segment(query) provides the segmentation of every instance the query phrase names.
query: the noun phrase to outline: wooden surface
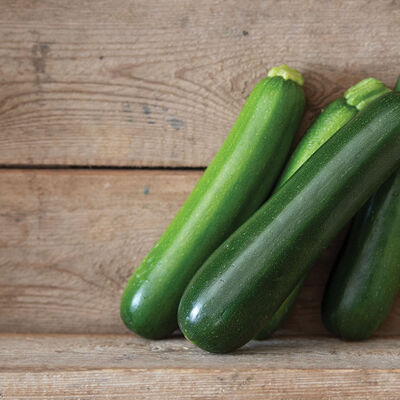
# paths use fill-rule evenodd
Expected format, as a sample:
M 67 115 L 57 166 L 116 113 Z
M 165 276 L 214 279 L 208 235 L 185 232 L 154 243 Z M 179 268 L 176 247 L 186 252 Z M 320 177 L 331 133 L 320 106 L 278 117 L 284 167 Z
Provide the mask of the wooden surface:
M 368 340 L 368 345 L 357 343 L 345 343 L 335 339 L 285 338 L 261 342 L 254 342 L 233 354 L 225 355 L 209 355 L 180 338 L 158 341 L 149 341 L 130 335 L 4 335 L 0 336 L 0 359 L 5 360 L 0 368 L 0 398 L 13 399 L 51 399 L 55 398 L 70 399 L 82 398 L 111 399 L 197 398 L 202 399 L 216 398 L 243 399 L 303 399 L 314 400 L 355 398 L 360 399 L 397 399 L 400 391 L 400 352 L 398 339 Z
M 224 1 L 206 0 L 199 2 L 180 0 L 105 1 L 72 0 L 66 5 L 64 1 L 1 0 L 0 31 L 0 165 L 195 166 L 207 166 L 233 123 L 247 95 L 256 81 L 265 76 L 271 66 L 285 62 L 301 70 L 306 80 L 305 86 L 310 110 L 304 124 L 322 107 L 360 79 L 374 76 L 393 86 L 399 70 L 400 6 L 398 0 L 372 1 L 344 1 L 284 0 L 280 1 L 248 0 Z
M 171 220 L 222 143 L 253 85 L 273 66 L 284 62 L 299 69 L 304 75 L 308 106 L 298 138 L 321 108 L 362 78 L 374 76 L 392 87 L 400 70 L 400 4 L 398 0 L 303 1 L 239 0 L 197 2 L 186 0 L 70 0 L 0 0 L 0 237 L 0 399 L 174 399 L 178 398 L 281 399 L 399 399 L 400 387 L 400 298 L 373 340 L 363 343 L 344 343 L 330 337 L 321 322 L 319 309 L 324 285 L 345 233 L 325 252 L 309 276 L 292 316 L 272 340 L 252 343 L 232 355 L 218 356 L 203 353 L 178 336 L 169 340 L 149 342 L 127 333 L 119 318 L 119 298 L 128 277 Z
M 81 170 L 6 170 L 0 170 L 0 186 L 7 195 L 0 198 L 0 226 L 8 228 L 0 230 L 0 275 L 3 285 L 0 292 L 0 332 L 117 333 L 127 332 L 119 318 L 119 299 L 125 284 L 131 273 L 155 242 L 192 189 L 202 173 L 197 171 L 149 171 L 131 170 L 127 171 Z M 287 335 L 327 335 L 320 319 L 320 303 L 326 279 L 341 243 L 340 237 L 321 258 L 311 273 L 292 316 L 279 333 Z M 378 333 L 383 336 L 400 335 L 400 296 L 389 317 Z

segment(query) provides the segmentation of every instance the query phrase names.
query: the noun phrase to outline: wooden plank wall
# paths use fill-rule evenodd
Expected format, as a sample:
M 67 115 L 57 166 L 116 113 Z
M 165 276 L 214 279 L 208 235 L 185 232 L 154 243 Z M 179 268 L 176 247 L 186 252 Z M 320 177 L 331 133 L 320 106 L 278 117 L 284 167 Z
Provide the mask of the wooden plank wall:
M 206 0 L 199 3 L 186 0 L 107 1 L 69 0 L 67 5 L 63 1 L 2 0 L 0 18 L 0 165 L 152 166 L 201 167 L 208 165 L 233 123 L 248 93 L 257 80 L 263 77 L 271 66 L 285 62 L 300 69 L 304 75 L 310 113 L 306 119 L 306 124 L 318 110 L 360 79 L 375 76 L 392 86 L 399 71 L 400 6 L 398 1 L 320 1 Z
M 26 332 L 115 333 L 127 331 L 119 319 L 119 300 L 124 286 L 133 269 L 142 259 L 175 214 L 201 175 L 201 171 L 152 171 L 66 170 L 0 170 L 0 186 L 2 190 L 0 221 L 0 273 L 2 284 L 0 288 L 0 332 Z M 324 254 L 310 275 L 292 316 L 280 333 L 288 335 L 304 335 L 327 334 L 319 317 L 320 302 L 325 282 L 342 240 L 343 234 Z M 380 331 L 380 335 L 400 335 L 400 297 L 390 316 Z
M 155 1 L 107 1 L 71 0 L 67 3 L 60 1 L 2 0 L 0 16 L 0 166 L 0 268 L 0 332 L 126 333 L 118 314 L 119 298 L 127 278 L 170 221 L 219 147 L 234 121 L 251 88 L 271 66 L 285 62 L 300 69 L 305 78 L 308 108 L 300 134 L 320 109 L 360 79 L 373 75 L 392 87 L 399 71 L 400 6 L 398 1 L 247 1 L 211 1 L 194 2 L 183 0 Z M 280 334 L 326 334 L 319 317 L 319 306 L 325 281 L 340 244 L 340 239 L 323 256 L 309 278 L 293 315 Z M 400 305 L 398 301 L 379 335 L 400 335 Z

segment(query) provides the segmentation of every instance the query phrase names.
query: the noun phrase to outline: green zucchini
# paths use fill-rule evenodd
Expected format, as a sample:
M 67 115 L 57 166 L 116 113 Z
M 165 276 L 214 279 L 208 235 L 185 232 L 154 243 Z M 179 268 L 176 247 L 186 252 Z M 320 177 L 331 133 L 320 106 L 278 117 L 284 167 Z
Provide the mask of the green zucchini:
M 174 219 L 156 244 L 137 269 L 129 281 L 122 296 L 120 312 L 123 321 L 129 329 L 146 338 L 158 339 L 167 336 L 177 328 L 177 311 L 181 295 L 196 271 L 213 251 L 264 202 L 277 178 L 286 158 L 303 113 L 305 104 L 305 96 L 302 88 L 303 80 L 299 72 L 285 66 L 270 69 L 267 78 L 261 80 L 251 92 L 233 128 L 215 157 Z
M 279 189 L 304 163 L 311 155 L 363 108 L 379 96 L 390 91 L 380 80 L 372 78 L 368 78 L 359 82 L 347 90 L 344 95 L 344 98 L 336 99 L 326 107 L 307 131 L 290 158 L 276 186 L 275 191 Z M 286 319 L 293 308 L 304 283 L 302 279 L 271 319 L 266 324 L 256 337 L 257 340 L 263 340 L 269 337 L 275 330 L 279 328 Z
M 374 78 L 366 78 L 349 88 L 345 93 L 343 98 L 336 99 L 325 108 L 308 130 L 296 148 L 285 167 L 277 184 L 278 188 L 282 186 L 304 163 L 308 158 L 355 115 L 367 105 L 380 96 L 389 91 L 384 83 Z
M 336 335 L 346 340 L 362 340 L 371 336 L 385 319 L 399 290 L 400 282 L 400 171 L 397 171 L 377 192 L 355 217 L 352 227 L 343 252 L 336 267 L 331 274 L 324 295 L 322 306 L 322 318 L 327 329 Z M 400 91 L 400 79 L 395 89 Z
M 316 151 L 290 179 L 254 214 L 215 251 L 198 271 L 185 290 L 180 303 L 178 313 L 179 326 L 186 338 L 196 345 L 210 352 L 227 352 L 238 348 L 256 336 L 307 272 L 312 264 L 340 230 L 400 164 L 400 93 L 391 92 L 383 95 L 366 107 Z

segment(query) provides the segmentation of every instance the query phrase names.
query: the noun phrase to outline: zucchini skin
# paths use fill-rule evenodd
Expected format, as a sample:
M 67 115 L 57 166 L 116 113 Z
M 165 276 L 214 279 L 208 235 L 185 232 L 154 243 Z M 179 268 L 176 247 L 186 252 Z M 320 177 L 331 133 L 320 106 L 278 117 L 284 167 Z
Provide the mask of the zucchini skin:
M 224 242 L 209 258 L 196 274 L 186 289 L 181 300 L 178 313 L 179 326 L 187 339 L 204 350 L 220 353 L 236 350 L 257 335 L 302 278 L 306 275 L 312 264 L 342 228 L 386 179 L 400 166 L 400 93 L 389 93 L 380 97 L 364 109 L 314 153 L 283 187 L 279 190 L 247 221 Z
M 400 285 L 400 170 L 393 174 L 391 178 L 381 186 L 377 192 L 360 211 L 355 218 L 343 252 L 335 268 L 331 273 L 324 295 L 321 311 L 323 322 L 329 331 L 345 340 L 363 340 L 369 338 L 379 327 L 386 317 L 398 293 Z M 400 91 L 400 75 L 395 90 Z
M 336 267 L 330 276 L 324 295 L 322 306 L 322 319 L 328 330 L 337 336 L 350 341 L 366 339 L 372 335 L 385 319 L 397 295 L 400 284 L 400 173 L 396 172 L 378 191 L 356 216 L 354 221 L 343 253 Z
M 307 131 L 293 153 L 282 174 L 275 189 L 275 191 L 282 187 L 287 180 L 301 167 L 308 158 L 334 134 L 352 118 L 356 115 L 358 111 L 355 107 L 348 105 L 344 97 L 331 102 L 317 118 Z M 255 340 L 263 340 L 267 338 L 281 326 L 287 318 L 295 303 L 300 293 L 304 283 L 305 277 L 297 285 L 273 316 L 256 336 Z
M 187 285 L 196 271 L 225 238 L 232 232 L 262 204 L 270 191 L 285 161 L 305 107 L 305 97 L 303 89 L 294 81 L 277 76 L 266 78 L 260 81 L 251 92 L 233 128 L 213 160 L 176 216 L 162 236 L 137 269 L 129 281 L 122 296 L 120 310 L 121 319 L 129 329 L 146 338 L 157 339 L 166 337 L 177 328 L 177 312 L 180 299 Z
M 357 114 L 358 110 L 354 107 L 348 104 L 344 98 L 339 98 L 330 103 L 320 115 L 317 118 L 307 131 L 307 132 L 297 146 L 279 179 L 277 186 L 278 189 L 299 169 L 310 156 L 353 117 Z
M 272 316 L 263 327 L 261 331 L 255 336 L 254 340 L 264 340 L 270 337 L 276 330 L 280 328 L 283 323 L 285 322 L 294 306 L 303 286 L 304 282 L 306 278 L 300 279 L 300 281 L 285 300 L 283 302 Z
M 373 78 L 367 78 L 350 87 L 345 93 L 343 98 L 336 99 L 327 106 L 319 115 L 299 143 L 289 160 L 276 186 L 275 191 L 281 187 L 304 163 L 311 155 L 352 118 L 364 107 L 381 95 L 390 90 L 380 81 Z M 277 329 L 281 326 L 286 319 L 293 308 L 304 283 L 305 278 L 296 287 L 264 327 L 257 335 L 254 339 L 263 340 L 267 338 Z

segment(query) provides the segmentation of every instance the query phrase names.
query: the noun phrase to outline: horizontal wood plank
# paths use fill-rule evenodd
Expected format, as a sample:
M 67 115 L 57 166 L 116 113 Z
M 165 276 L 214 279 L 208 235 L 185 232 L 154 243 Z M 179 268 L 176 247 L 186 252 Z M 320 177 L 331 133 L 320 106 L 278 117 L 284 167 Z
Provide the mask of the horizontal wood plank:
M 186 166 L 195 167 L 208 165 L 231 127 L 251 88 L 271 66 L 285 62 L 300 69 L 306 80 L 305 88 L 309 103 L 309 111 L 304 120 L 302 132 L 319 109 L 338 96 L 350 85 L 365 77 L 374 76 L 392 86 L 398 73 L 400 10 L 397 1 L 381 0 L 326 1 L 318 5 L 312 0 L 290 1 L 218 1 L 208 0 L 196 3 L 177 0 L 108 1 L 70 0 L 66 6 L 65 1 L 3 0 L 0 16 L 0 165 Z
M 250 399 L 271 400 L 336 400 L 350 399 L 357 400 L 397 400 L 400 389 L 400 370 L 328 370 L 302 369 L 272 369 L 265 371 L 242 370 L 224 371 L 212 369 L 202 370 L 172 369 L 165 370 L 113 369 L 103 369 L 84 371 L 16 372 L 0 373 L 0 387 L 4 399 L 10 400 L 57 399 L 70 400 L 94 398 L 98 400 L 149 399 L 173 400 L 178 399 L 221 399 L 246 400 Z
M 316 337 L 283 337 L 262 341 L 253 341 L 233 353 L 220 355 L 208 353 L 196 347 L 181 337 L 176 336 L 168 339 L 155 341 L 147 340 L 131 334 L 0 334 L 0 372 L 9 372 L 23 369 L 34 371 L 71 369 L 97 369 L 102 367 L 117 368 L 158 369 L 162 368 L 213 369 L 227 370 L 233 369 L 300 369 L 304 368 L 321 369 L 400 369 L 400 338 L 396 337 L 371 339 L 365 342 L 344 342 L 334 338 Z
M 0 335 L 0 397 L 6 399 L 71 399 L 82 398 L 111 399 L 157 399 L 196 398 L 207 399 L 216 398 L 239 399 L 351 399 L 397 399 L 400 388 L 400 362 L 399 339 L 386 339 L 370 340 L 366 346 L 356 343 L 344 343 L 334 339 L 297 338 L 272 340 L 264 343 L 254 343 L 233 354 L 225 355 L 212 355 L 195 348 L 183 339 L 175 339 L 152 342 L 137 338 L 131 335 Z
M 120 333 L 127 332 L 119 318 L 119 307 L 120 295 L 129 276 L 161 234 L 190 192 L 201 175 L 200 171 L 82 170 L 6 170 L 0 172 L 0 332 Z M 343 238 L 343 233 L 323 255 L 310 274 L 294 311 L 278 335 L 328 335 L 320 320 L 320 306 L 324 285 Z M 400 335 L 400 296 L 387 320 L 377 334 L 383 336 Z

